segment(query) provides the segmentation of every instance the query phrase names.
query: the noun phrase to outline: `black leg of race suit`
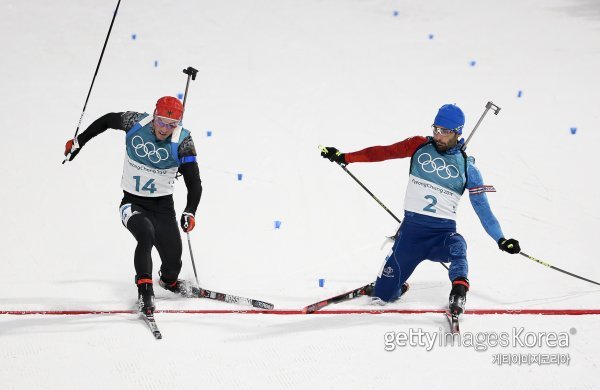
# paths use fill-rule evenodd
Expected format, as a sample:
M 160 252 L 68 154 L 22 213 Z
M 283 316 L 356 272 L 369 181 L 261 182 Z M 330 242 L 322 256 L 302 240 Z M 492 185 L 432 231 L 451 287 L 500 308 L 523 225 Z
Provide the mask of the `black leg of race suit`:
M 134 263 L 137 276 L 138 275 L 152 275 L 152 262 L 151 253 L 155 238 L 155 231 L 154 226 L 150 219 L 143 213 L 132 215 L 127 224 L 127 228 L 135 238 L 137 242 L 134 257 Z
M 179 227 L 174 215 L 162 214 L 157 214 L 155 246 L 160 256 L 162 263 L 160 270 L 162 277 L 165 281 L 172 282 L 176 281 L 182 268 L 182 243 L 179 231 Z
M 181 261 L 182 247 L 181 238 L 179 234 L 177 222 L 174 215 L 161 213 L 150 213 L 133 205 L 133 210 L 139 212 L 129 218 L 126 228 L 130 231 L 137 241 L 134 258 L 134 263 L 137 275 L 147 274 L 152 276 L 152 260 L 151 256 L 152 246 L 156 247 L 162 261 L 161 272 L 166 279 L 171 280 L 176 280 L 181 269 Z

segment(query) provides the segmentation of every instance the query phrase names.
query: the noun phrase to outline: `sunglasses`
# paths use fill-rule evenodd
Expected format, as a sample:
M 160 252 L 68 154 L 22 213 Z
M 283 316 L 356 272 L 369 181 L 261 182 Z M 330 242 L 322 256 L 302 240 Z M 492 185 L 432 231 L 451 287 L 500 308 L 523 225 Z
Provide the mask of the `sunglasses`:
M 179 121 L 171 122 L 167 122 L 163 119 L 166 119 L 159 116 L 155 116 L 156 121 L 157 125 L 161 127 L 165 127 L 169 129 L 174 129 L 179 125 Z
M 448 135 L 452 133 L 455 133 L 456 131 L 452 129 L 449 129 L 434 125 L 432 125 L 433 133 L 434 135 L 439 134 L 444 135 L 442 136 Z

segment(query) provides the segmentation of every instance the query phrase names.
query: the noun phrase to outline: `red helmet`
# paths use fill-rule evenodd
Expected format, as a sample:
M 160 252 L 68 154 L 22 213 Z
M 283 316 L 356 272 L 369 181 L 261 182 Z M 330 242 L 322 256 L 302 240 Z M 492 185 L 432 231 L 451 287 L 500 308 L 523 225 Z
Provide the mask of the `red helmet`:
M 184 109 L 182 102 L 178 99 L 174 97 L 170 96 L 165 96 L 157 100 L 156 107 L 154 114 L 158 116 L 180 120 L 181 120 L 183 115 Z

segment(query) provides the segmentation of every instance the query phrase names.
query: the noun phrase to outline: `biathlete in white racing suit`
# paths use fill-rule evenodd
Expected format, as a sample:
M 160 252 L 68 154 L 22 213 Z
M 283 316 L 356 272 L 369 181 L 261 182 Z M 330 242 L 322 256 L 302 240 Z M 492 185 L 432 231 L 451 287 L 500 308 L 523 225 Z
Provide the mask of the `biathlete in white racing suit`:
M 500 249 L 512 254 L 520 252 L 519 242 L 514 239 L 505 239 L 499 223 L 491 211 L 486 194 L 496 190 L 491 186 L 486 186 L 479 171 L 474 164 L 474 158 L 466 155 L 462 149 L 464 142 L 460 137 L 465 120 L 463 112 L 455 104 L 446 104 L 439 109 L 433 124 L 433 137 L 415 136 L 389 146 L 375 146 L 351 153 L 340 153 L 335 147 L 328 147 L 321 153 L 323 157 L 340 164 L 363 162 L 375 162 L 399 158 L 411 157 L 408 186 L 405 197 L 405 214 L 391 251 L 377 279 L 372 295 L 375 302 L 382 303 L 396 300 L 409 288 L 406 282 L 418 264 L 427 259 L 437 262 L 450 263 L 449 276 L 452 285 L 449 301 L 450 313 L 461 314 L 464 310 L 469 283 L 468 279 L 467 246 L 465 240 L 456 230 L 456 212 L 462 194 L 468 190 L 471 203 L 485 230 L 498 244 Z
M 65 154 L 71 161 L 88 141 L 109 128 L 124 130 L 126 151 L 121 184 L 124 194 L 120 207 L 120 214 L 122 223 L 138 241 L 134 254 L 135 282 L 138 288 L 138 299 L 141 311 L 151 313 L 155 310 L 152 276 L 152 263 L 151 254 L 152 248 L 156 247 L 161 259 L 160 276 L 159 284 L 170 291 L 178 292 L 180 285 L 178 278 L 182 265 L 182 241 L 178 229 L 173 199 L 174 184 L 178 173 L 183 176 L 188 192 L 186 206 L 180 220 L 180 224 L 185 233 L 191 231 L 195 225 L 195 214 L 201 197 L 202 189 L 194 144 L 190 132 L 180 125 L 184 109 L 182 104 L 176 97 L 166 96 L 158 99 L 153 115 L 131 111 L 106 114 L 95 121 L 82 133 L 74 139 L 68 141 L 65 148 Z

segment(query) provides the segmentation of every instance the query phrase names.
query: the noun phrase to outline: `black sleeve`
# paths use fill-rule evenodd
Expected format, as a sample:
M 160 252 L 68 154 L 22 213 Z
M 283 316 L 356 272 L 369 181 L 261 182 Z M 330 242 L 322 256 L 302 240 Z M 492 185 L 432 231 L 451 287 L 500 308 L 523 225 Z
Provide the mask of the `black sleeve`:
M 94 137 L 100 134 L 109 128 L 127 131 L 137 122 L 143 118 L 145 114 L 132 111 L 127 111 L 125 112 L 109 113 L 97 119 L 82 133 L 77 137 L 80 147 L 82 147 L 90 140 Z
M 195 215 L 201 197 L 202 191 L 201 179 L 200 177 L 198 164 L 195 162 L 183 163 L 179 168 L 179 171 L 182 175 L 187 188 L 187 203 L 184 212 L 188 212 Z
M 198 165 L 195 158 L 197 154 L 195 148 L 191 135 L 188 135 L 180 144 L 178 148 L 179 159 L 190 158 L 194 161 L 183 162 L 180 166 L 179 171 L 183 176 L 188 191 L 187 198 L 187 203 L 184 211 L 189 212 L 195 215 L 201 196 L 202 188 Z
M 178 154 L 180 158 L 187 157 L 193 157 L 197 156 L 194 143 L 192 138 L 189 134 L 180 144 L 178 148 Z
M 100 134 L 109 128 L 120 129 L 122 122 L 121 117 L 122 113 L 109 113 L 97 119 L 82 133 L 77 137 L 80 147 L 82 147 L 90 140 L 94 137 Z

